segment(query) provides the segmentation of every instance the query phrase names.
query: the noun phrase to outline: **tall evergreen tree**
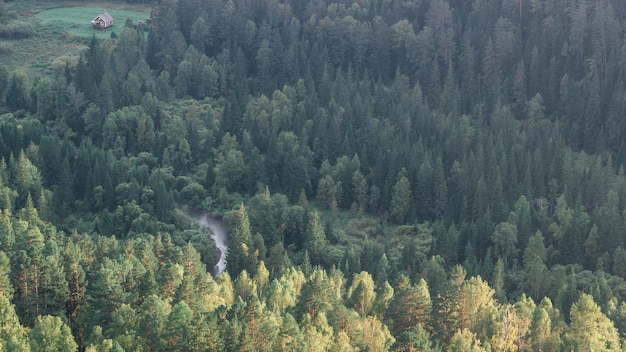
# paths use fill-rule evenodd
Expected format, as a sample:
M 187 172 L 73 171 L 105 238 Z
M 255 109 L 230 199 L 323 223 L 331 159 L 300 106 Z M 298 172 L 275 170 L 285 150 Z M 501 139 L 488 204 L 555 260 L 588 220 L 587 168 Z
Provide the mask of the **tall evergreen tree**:
M 571 322 L 569 327 L 564 336 L 566 343 L 570 348 L 578 350 L 601 351 L 619 351 L 621 347 L 617 331 L 614 326 L 612 321 L 601 312 L 600 307 L 596 304 L 591 296 L 587 294 L 582 294 L 580 298 L 572 305 L 570 316 Z
M 243 204 L 239 204 L 237 208 L 226 214 L 226 221 L 230 224 L 229 239 L 229 248 L 227 258 L 227 270 L 231 276 L 236 277 L 243 270 L 249 270 L 253 269 L 253 253 L 254 249 L 252 245 L 252 238 L 249 221 L 246 209 Z
M 389 211 L 392 218 L 396 223 L 403 223 L 411 206 L 411 190 L 409 181 L 406 175 L 406 170 L 403 169 L 398 175 L 397 181 L 393 188 L 391 202 Z

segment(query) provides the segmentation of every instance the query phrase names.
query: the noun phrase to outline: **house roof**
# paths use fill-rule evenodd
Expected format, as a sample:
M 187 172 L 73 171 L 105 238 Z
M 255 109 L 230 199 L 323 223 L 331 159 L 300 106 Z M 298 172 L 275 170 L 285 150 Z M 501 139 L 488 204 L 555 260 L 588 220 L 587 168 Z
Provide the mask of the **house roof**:
M 106 22 L 110 22 L 113 21 L 113 17 L 107 12 L 103 12 L 95 18 L 94 17 L 94 21 L 99 18 L 104 21 Z

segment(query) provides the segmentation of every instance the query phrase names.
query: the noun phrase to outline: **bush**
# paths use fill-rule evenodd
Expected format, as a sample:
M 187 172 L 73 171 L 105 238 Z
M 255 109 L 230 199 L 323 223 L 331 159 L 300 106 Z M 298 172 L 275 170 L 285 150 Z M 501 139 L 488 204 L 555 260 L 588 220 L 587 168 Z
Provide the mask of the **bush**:
M 31 37 L 34 33 L 34 28 L 32 24 L 27 22 L 15 21 L 8 24 L 0 26 L 0 37 L 11 39 L 22 39 Z
M 370 218 L 354 218 L 349 221 L 344 228 L 346 235 L 354 237 L 363 239 L 368 238 L 374 238 L 378 236 L 381 232 L 380 224 L 377 220 Z
M 56 58 L 52 61 L 51 65 L 54 71 L 58 73 L 63 73 L 67 65 L 70 69 L 74 69 L 77 65 L 80 57 L 77 55 L 63 55 Z
M 13 45 L 10 43 L 4 42 L 0 42 L 0 54 L 11 54 L 13 51 Z

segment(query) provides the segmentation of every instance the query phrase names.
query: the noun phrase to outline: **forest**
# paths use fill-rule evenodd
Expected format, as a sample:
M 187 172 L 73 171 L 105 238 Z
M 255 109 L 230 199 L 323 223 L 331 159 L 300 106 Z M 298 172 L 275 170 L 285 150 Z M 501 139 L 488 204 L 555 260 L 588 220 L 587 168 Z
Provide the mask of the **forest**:
M 117 18 L 108 39 L 71 37 L 84 48 L 79 55 L 30 66 L 12 64 L 13 47 L 52 36 L 32 14 L 61 3 L 52 0 L 0 1 L 0 350 L 5 351 L 626 351 L 626 21 L 626 2 L 615 0 L 121 0 L 105 6 L 148 6 L 151 21 L 142 25 Z M 211 273 L 219 255 L 208 233 L 190 219 L 188 208 L 223 219 L 229 228 L 226 272 Z M 100 6 L 98 1 L 73 1 L 73 5 Z

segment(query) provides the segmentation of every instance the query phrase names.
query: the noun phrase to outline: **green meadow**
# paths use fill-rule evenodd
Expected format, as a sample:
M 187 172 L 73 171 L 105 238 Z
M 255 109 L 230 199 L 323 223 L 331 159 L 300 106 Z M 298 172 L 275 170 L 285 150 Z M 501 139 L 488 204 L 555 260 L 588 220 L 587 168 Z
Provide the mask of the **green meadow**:
M 150 12 L 145 12 L 133 11 L 109 8 L 104 8 L 100 6 L 95 7 L 77 6 L 72 7 L 61 7 L 44 10 L 38 13 L 37 17 L 41 20 L 40 24 L 45 27 L 56 32 L 65 32 L 74 35 L 84 37 L 91 37 L 94 35 L 98 38 L 110 38 L 112 32 L 119 32 L 123 27 L 127 19 L 131 19 L 135 24 L 139 21 L 144 21 L 150 16 Z M 92 29 L 91 20 L 106 10 L 114 19 L 114 23 L 113 27 L 103 30 Z
M 33 76 L 50 73 L 54 71 L 59 72 L 67 62 L 71 65 L 76 63 L 80 54 L 86 47 L 90 38 L 95 35 L 99 39 L 111 38 L 113 32 L 120 34 L 128 18 L 135 23 L 146 20 L 150 15 L 150 8 L 146 6 L 131 6 L 122 4 L 104 3 L 82 6 L 77 6 L 73 3 L 61 2 L 43 4 L 40 2 L 27 0 L 22 3 L 14 3 L 12 9 L 17 15 L 16 21 L 32 26 L 32 34 L 28 38 L 14 39 L 0 38 L 0 48 L 5 48 L 4 52 L 0 51 L 0 59 L 5 66 L 11 70 L 22 70 Z M 113 26 L 105 30 L 92 29 L 91 20 L 104 11 L 112 15 L 114 19 Z

